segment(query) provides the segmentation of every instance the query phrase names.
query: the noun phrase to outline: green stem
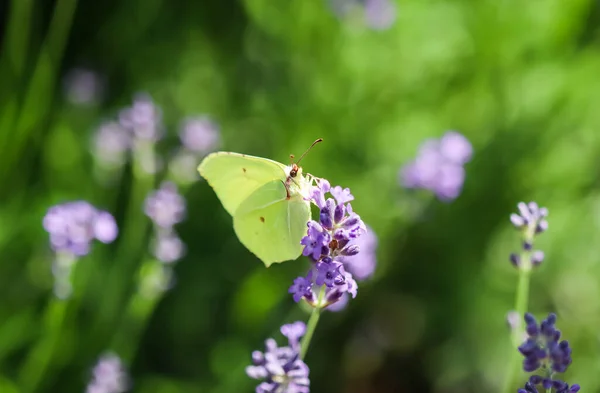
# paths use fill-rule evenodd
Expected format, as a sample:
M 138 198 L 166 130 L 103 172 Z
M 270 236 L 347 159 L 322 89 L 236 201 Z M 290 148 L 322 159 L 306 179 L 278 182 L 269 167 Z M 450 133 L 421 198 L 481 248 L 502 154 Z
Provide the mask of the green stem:
M 515 309 L 522 323 L 524 315 L 527 310 L 529 291 L 530 276 L 532 265 L 530 252 L 523 252 L 521 256 L 521 265 L 519 269 L 519 273 L 518 282 L 515 300 Z M 512 346 L 509 361 L 509 366 L 506 377 L 503 392 L 508 393 L 512 393 L 514 390 L 511 384 L 514 379 L 515 374 L 518 368 L 520 354 L 517 349 L 520 344 L 521 345 L 523 329 L 517 327 L 512 330 L 511 335 Z
M 165 266 L 160 262 L 156 260 L 147 260 L 140 267 L 138 274 L 138 289 L 131 298 L 114 336 L 110 347 L 119 355 L 125 364 L 130 364 L 138 348 L 141 337 L 148 320 L 159 302 L 162 298 L 164 291 L 159 286 L 166 285 L 171 276 L 171 266 Z M 151 281 L 150 285 L 147 281 Z
M 303 338 L 301 342 L 300 359 L 303 360 L 305 356 L 313 336 L 315 330 L 319 320 L 322 308 L 322 303 L 325 293 L 325 286 L 323 286 L 319 294 L 318 299 L 309 319 L 307 325 L 306 333 Z

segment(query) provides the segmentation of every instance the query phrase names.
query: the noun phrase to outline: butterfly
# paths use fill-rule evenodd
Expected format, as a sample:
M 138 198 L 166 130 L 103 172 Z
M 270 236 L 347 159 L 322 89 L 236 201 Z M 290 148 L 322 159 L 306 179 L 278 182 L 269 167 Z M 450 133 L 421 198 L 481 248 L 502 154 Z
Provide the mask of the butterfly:
M 309 197 L 314 178 L 310 175 L 303 175 L 302 168 L 297 165 L 313 146 L 323 140 L 318 138 L 305 153 L 295 162 L 287 165 L 265 158 L 230 152 L 214 152 L 205 157 L 198 167 L 198 171 L 213 189 L 225 209 L 233 218 L 234 231 L 242 244 L 255 255 L 268 267 L 272 264 L 297 259 L 302 252 L 301 239 L 306 235 L 307 224 L 311 217 Z

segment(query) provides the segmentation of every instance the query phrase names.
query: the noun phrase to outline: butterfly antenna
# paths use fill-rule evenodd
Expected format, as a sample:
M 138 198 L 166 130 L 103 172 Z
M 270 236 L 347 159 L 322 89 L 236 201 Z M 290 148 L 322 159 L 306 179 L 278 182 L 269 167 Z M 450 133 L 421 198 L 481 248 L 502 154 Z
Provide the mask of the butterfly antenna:
M 300 157 L 296 163 L 297 164 L 301 163 L 300 162 L 309 151 L 318 143 L 322 142 L 323 140 L 322 138 L 318 138 L 318 139 L 314 141 L 311 145 Z
M 290 154 L 290 164 L 292 164 L 295 157 L 293 154 Z

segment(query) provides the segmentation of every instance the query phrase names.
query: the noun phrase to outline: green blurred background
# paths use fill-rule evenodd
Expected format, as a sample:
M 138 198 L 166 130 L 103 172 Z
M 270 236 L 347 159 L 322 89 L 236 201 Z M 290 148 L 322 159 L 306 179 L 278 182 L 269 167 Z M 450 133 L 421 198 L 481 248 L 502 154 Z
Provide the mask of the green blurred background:
M 472 1 L 406 0 L 397 3 L 397 18 L 388 29 L 366 23 L 361 3 L 345 14 L 323 0 L 92 1 L 62 0 L 7 0 L 0 2 L 0 334 L 0 393 L 83 392 L 97 357 L 109 348 L 121 353 L 134 381 L 133 391 L 149 393 L 251 393 L 256 383 L 243 373 L 252 352 L 283 323 L 307 317 L 286 292 L 291 280 L 309 267 L 305 259 L 267 269 L 236 240 L 229 217 L 208 185 L 199 179 L 183 189 L 188 205 L 187 219 L 176 228 L 187 247 L 187 255 L 175 265 L 176 285 L 129 324 L 126 309 L 136 289 L 136 272 L 146 258 L 151 229 L 141 207 L 146 193 L 159 185 L 165 174 L 141 177 L 129 163 L 112 183 L 100 177 L 90 146 L 95 131 L 104 120 L 111 119 L 141 91 L 149 93 L 162 109 L 167 133 L 157 150 L 166 157 L 177 145 L 178 126 L 183 117 L 208 114 L 221 128 L 221 149 L 262 156 L 286 163 L 289 154 L 300 154 L 317 136 L 326 139 L 302 162 L 306 171 L 353 189 L 355 209 L 379 237 L 378 264 L 374 277 L 360 284 L 358 297 L 342 312 L 324 314 L 308 354 L 313 392 L 383 393 L 392 392 L 496 392 L 502 389 L 511 350 L 505 316 L 513 306 L 517 274 L 508 261 L 508 254 L 519 249 L 519 236 L 507 219 L 520 200 L 534 200 L 550 209 L 549 229 L 538 242 L 547 259 L 533 275 L 529 309 L 539 317 L 555 310 L 561 329 L 573 348 L 575 361 L 564 379 L 581 384 L 584 392 L 600 391 L 600 269 L 597 250 L 600 245 L 600 2 L 589 0 Z M 50 205 L 83 198 L 116 216 L 121 234 L 113 245 L 95 244 L 92 253 L 79 262 L 75 275 L 76 296 L 64 306 L 52 298 L 51 251 L 41 221 Z M 428 193 L 405 191 L 398 183 L 399 168 L 414 157 L 424 138 L 437 137 L 450 128 L 462 132 L 475 146 L 462 195 L 452 203 L 441 203 Z M 92 105 L 75 105 L 65 93 L 65 76 L 77 66 L 94 70 L 104 79 L 102 99 Z M 526 378 L 519 374 L 513 383 L 515 392 Z

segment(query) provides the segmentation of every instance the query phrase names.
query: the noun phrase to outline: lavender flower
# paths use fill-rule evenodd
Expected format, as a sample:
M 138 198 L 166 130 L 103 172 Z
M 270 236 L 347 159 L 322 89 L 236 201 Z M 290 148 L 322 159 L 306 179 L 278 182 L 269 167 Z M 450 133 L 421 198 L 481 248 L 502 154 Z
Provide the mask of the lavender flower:
M 187 118 L 183 123 L 180 133 L 180 138 L 183 145 L 187 150 L 204 155 L 212 151 L 218 147 L 220 143 L 220 135 L 218 125 L 206 116 Z
M 426 189 L 434 192 L 441 201 L 452 201 L 460 195 L 465 177 L 465 172 L 463 165 L 470 161 L 472 154 L 472 146 L 464 136 L 454 131 L 449 131 L 438 140 L 434 139 L 427 140 L 421 145 L 417 157 L 402 168 L 400 172 L 400 182 L 407 188 Z
M 162 121 L 162 113 L 159 107 L 155 105 L 150 96 L 146 94 L 137 94 L 131 107 L 123 109 L 119 116 L 120 124 L 131 133 L 134 138 L 144 141 L 154 142 L 158 140 L 163 136 Z
M 392 26 L 396 20 L 397 16 L 396 4 L 391 0 L 364 0 L 365 14 L 366 23 L 371 28 L 375 30 L 386 30 Z
M 297 277 L 289 288 L 288 292 L 293 294 L 293 298 L 295 302 L 299 302 L 302 298 L 306 298 L 308 302 L 309 301 L 314 301 L 314 298 L 312 289 L 313 285 L 312 274 L 312 269 L 309 273 L 309 276 L 305 277 Z
M 108 166 L 121 166 L 125 163 L 129 149 L 131 148 L 131 138 L 129 134 L 119 123 L 110 121 L 103 124 L 99 127 L 94 136 L 93 150 L 95 155 L 101 164 Z
M 555 327 L 556 319 L 556 315 L 552 313 L 538 325 L 537 321 L 532 314 L 526 313 L 524 317 L 528 337 L 524 343 L 517 348 L 525 358 L 523 362 L 523 369 L 527 372 L 541 371 L 543 376 L 535 375 L 531 376 L 524 389 L 520 389 L 518 393 L 528 392 L 532 393 L 536 390 L 535 385 L 542 385 L 544 389 L 549 389 L 553 388 L 559 393 L 574 392 L 579 391 L 579 385 L 573 385 L 569 388 L 568 384 L 561 380 L 554 378 L 554 373 L 561 373 L 565 372 L 572 361 L 571 356 L 571 349 L 567 340 L 559 341 L 561 337 L 561 332 Z
M 169 229 L 184 219 L 186 211 L 185 199 L 178 193 L 177 188 L 173 183 L 168 182 L 164 182 L 159 189 L 150 194 L 146 199 L 144 209 L 146 215 L 158 226 L 167 229 Z
M 303 299 L 314 307 L 324 308 L 338 301 L 347 293 L 355 297 L 357 293 L 357 285 L 351 273 L 346 270 L 343 263 L 343 258 L 357 255 L 361 249 L 355 241 L 366 232 L 366 227 L 360 218 L 353 210 L 349 202 L 355 199 L 348 188 L 344 189 L 338 186 L 331 188 L 328 181 L 321 179 L 311 191 L 310 200 L 320 209 L 319 222 L 311 220 L 307 225 L 307 234 L 300 242 L 304 246 L 303 255 L 307 256 L 314 262 L 314 266 L 309 271 L 306 277 L 297 277 L 289 290 L 296 302 Z M 319 292 L 322 286 L 324 296 L 320 297 L 314 292 Z M 327 193 L 331 194 L 334 198 L 326 198 Z
M 517 206 L 520 214 L 511 214 L 510 219 L 512 223 L 516 228 L 530 232 L 530 236 L 544 232 L 548 229 L 548 223 L 546 219 L 548 215 L 548 209 L 544 207 L 539 207 L 536 202 L 530 202 L 528 205 L 521 201 Z
M 391 27 L 395 22 L 397 15 L 396 4 L 391 0 L 329 0 L 328 2 L 334 14 L 341 18 L 344 18 L 353 14 L 355 10 L 364 12 L 365 22 L 368 27 L 374 30 L 385 30 Z
M 256 393 L 309 393 L 310 389 L 309 370 L 308 366 L 301 360 L 299 355 L 300 347 L 300 338 L 305 334 L 306 328 L 304 323 L 299 321 L 292 324 L 282 326 L 281 331 L 288 339 L 288 345 L 283 347 L 278 347 L 274 339 L 268 339 L 265 343 L 266 348 L 265 352 L 255 351 L 252 354 L 252 361 L 253 365 L 247 367 L 246 372 L 249 377 L 263 381 L 256 388 Z
M 110 243 L 117 237 L 118 229 L 115 221 L 110 213 L 98 210 L 86 201 L 74 201 L 54 206 L 49 209 L 43 219 L 43 227 L 49 233 L 51 246 L 55 251 L 69 253 L 75 256 L 83 256 L 89 253 L 91 242 L 95 239 L 103 243 Z
M 99 360 L 92 372 L 92 378 L 86 390 L 86 393 L 122 393 L 129 389 L 129 379 L 123 368 L 123 366 L 119 357 L 113 354 L 104 354 Z
M 182 258 L 185 253 L 185 245 L 177 235 L 172 231 L 158 231 L 154 240 L 153 250 L 153 255 L 160 261 L 167 264 L 172 263 Z
M 543 261 L 545 256 L 543 251 L 533 249 L 535 237 L 548 230 L 548 224 L 547 219 L 548 213 L 548 209 L 544 207 L 539 207 L 537 203 L 533 202 L 528 203 L 520 202 L 517 206 L 520 214 L 511 214 L 510 220 L 514 227 L 521 231 L 522 237 L 522 252 L 519 254 L 513 252 L 510 256 L 510 261 L 516 267 L 529 270 L 534 266 L 540 265 Z

